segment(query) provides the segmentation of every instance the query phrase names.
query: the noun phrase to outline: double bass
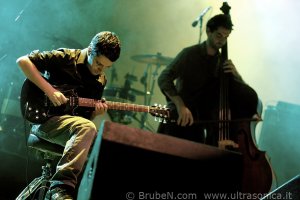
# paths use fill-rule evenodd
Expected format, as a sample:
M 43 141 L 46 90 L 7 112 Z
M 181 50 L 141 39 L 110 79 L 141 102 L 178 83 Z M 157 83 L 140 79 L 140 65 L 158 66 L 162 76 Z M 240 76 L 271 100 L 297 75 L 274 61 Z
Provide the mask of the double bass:
M 221 149 L 228 149 L 237 151 L 241 153 L 243 161 L 242 168 L 241 192 L 246 193 L 266 194 L 271 190 L 274 183 L 274 174 L 267 157 L 266 152 L 259 150 L 253 138 L 253 133 L 254 127 L 259 119 L 249 115 L 254 109 L 256 110 L 259 100 L 253 89 L 242 83 L 235 82 L 230 74 L 224 73 L 221 67 L 224 61 L 228 59 L 228 54 L 227 43 L 221 48 L 220 69 L 220 93 L 218 115 L 218 124 L 216 130 L 218 130 L 218 147 Z M 227 2 L 223 2 L 221 9 L 224 14 L 230 17 L 229 13 L 230 7 Z M 247 93 L 246 97 L 239 93 Z M 239 102 L 234 102 L 237 97 Z M 245 105 L 249 105 L 249 107 L 245 107 Z

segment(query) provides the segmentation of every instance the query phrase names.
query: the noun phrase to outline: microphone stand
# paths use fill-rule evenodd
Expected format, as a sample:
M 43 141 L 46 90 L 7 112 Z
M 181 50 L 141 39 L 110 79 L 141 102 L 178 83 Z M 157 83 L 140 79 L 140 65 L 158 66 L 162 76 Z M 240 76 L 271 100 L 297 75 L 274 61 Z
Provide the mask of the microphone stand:
M 201 43 L 202 33 L 203 20 L 203 16 L 202 15 L 199 19 L 199 30 L 200 28 L 199 35 L 199 39 L 198 43 L 200 44 Z
M 192 26 L 194 27 L 198 24 L 198 20 L 200 24 L 199 26 L 200 30 L 199 37 L 199 41 L 197 42 L 201 43 L 202 34 L 203 18 L 206 13 L 213 7 L 210 6 L 208 7 L 204 10 L 202 12 L 198 18 L 192 23 Z

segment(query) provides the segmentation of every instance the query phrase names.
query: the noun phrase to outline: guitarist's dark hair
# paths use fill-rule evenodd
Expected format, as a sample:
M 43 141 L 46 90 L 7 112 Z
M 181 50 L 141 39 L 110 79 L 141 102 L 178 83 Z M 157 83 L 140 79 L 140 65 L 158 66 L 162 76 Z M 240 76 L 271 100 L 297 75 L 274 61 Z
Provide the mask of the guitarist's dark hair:
M 97 56 L 102 55 L 106 56 L 109 60 L 113 62 L 117 60 L 118 59 L 120 55 L 121 45 L 120 41 L 118 37 L 114 32 L 107 31 L 103 31 L 96 34 L 91 41 L 89 45 L 89 50 L 90 50 L 92 54 L 96 54 Z
M 212 32 L 218 29 L 218 27 L 223 27 L 229 30 L 233 30 L 233 26 L 230 16 L 223 14 L 218 14 L 220 15 L 216 15 L 210 19 L 209 20 L 206 25 L 208 29 Z

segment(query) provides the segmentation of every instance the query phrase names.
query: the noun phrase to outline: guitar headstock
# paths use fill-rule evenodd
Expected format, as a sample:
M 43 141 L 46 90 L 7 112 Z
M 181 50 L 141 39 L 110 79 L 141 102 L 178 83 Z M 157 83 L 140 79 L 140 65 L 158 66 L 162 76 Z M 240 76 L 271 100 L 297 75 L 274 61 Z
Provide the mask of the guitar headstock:
M 150 107 L 150 109 L 149 113 L 156 118 L 156 117 L 160 119 L 158 120 L 161 122 L 167 123 L 165 122 L 170 119 L 170 113 L 169 108 L 166 108 L 166 106 L 163 106 L 155 104 L 154 105 Z

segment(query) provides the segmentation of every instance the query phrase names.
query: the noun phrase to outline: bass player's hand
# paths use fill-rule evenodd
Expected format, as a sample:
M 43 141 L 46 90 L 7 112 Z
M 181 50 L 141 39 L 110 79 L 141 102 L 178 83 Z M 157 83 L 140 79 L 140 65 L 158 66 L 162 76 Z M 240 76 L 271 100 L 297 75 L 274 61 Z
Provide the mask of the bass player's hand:
M 180 105 L 182 106 L 177 106 L 177 110 L 179 117 L 178 115 L 177 125 L 182 126 L 188 126 L 186 125 L 191 126 L 193 124 L 194 120 L 191 112 L 188 107 L 184 106 L 186 105 Z

